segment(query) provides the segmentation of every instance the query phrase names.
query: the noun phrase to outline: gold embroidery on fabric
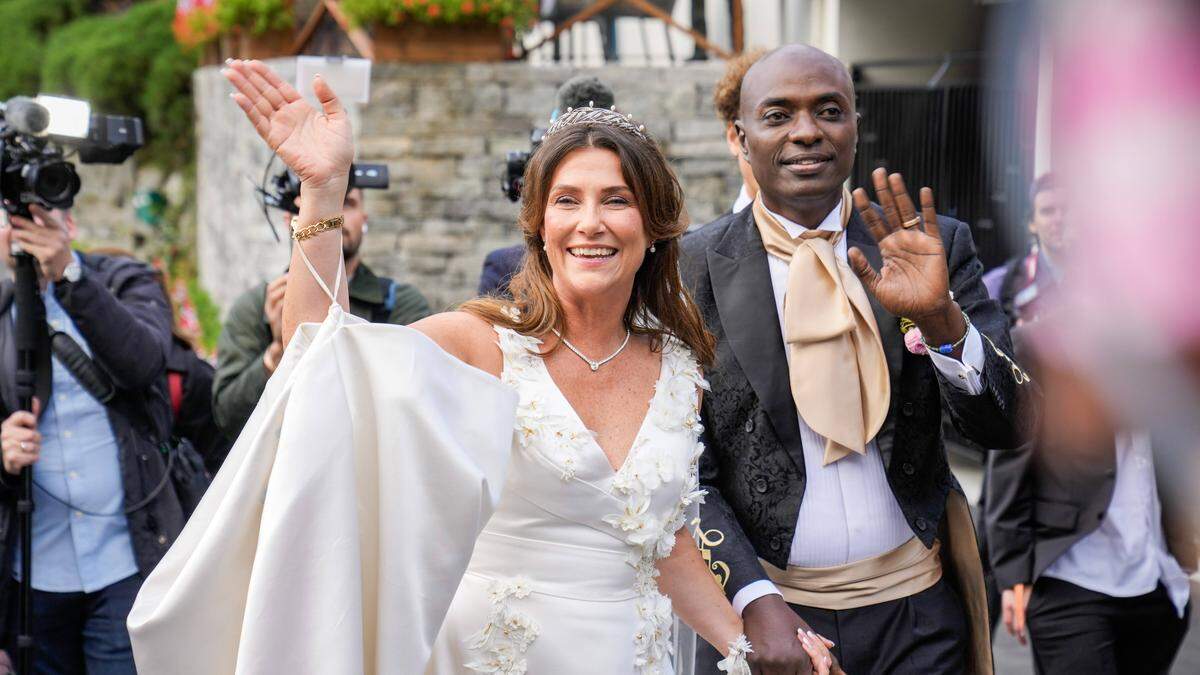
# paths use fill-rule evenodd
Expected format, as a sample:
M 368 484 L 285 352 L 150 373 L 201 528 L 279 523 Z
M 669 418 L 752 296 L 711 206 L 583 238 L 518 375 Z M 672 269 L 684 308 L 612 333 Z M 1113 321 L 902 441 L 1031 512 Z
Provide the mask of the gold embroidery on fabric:
M 700 518 L 696 518 L 691 523 L 694 527 L 693 534 L 703 559 L 708 565 L 716 582 L 723 590 L 727 583 L 731 570 L 725 562 L 717 560 L 713 560 L 711 548 L 716 547 L 723 543 L 725 536 L 721 531 L 716 529 L 704 530 L 700 528 Z
M 980 332 L 980 334 L 988 343 L 996 354 L 1003 359 L 1010 365 L 1011 371 L 1015 381 L 1019 385 L 1025 384 L 1031 382 L 1030 376 L 1017 365 L 1014 361 L 995 345 L 993 341 L 988 337 L 986 333 Z

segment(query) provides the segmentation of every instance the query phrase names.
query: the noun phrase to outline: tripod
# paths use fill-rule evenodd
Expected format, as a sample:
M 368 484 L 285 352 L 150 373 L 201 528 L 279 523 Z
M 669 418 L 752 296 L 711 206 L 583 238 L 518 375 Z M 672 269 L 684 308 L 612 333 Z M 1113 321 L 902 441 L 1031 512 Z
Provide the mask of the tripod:
M 15 254 L 15 301 L 17 314 L 15 332 L 17 359 L 16 381 L 19 406 L 21 410 L 32 412 L 39 367 L 47 365 L 40 355 L 48 355 L 46 342 L 38 339 L 45 329 L 45 308 L 39 293 L 36 263 L 31 255 L 22 252 Z M 33 671 L 34 642 L 33 636 L 32 589 L 31 583 L 33 487 L 32 466 L 26 466 L 20 470 L 20 491 L 16 506 L 19 522 L 21 573 L 19 596 L 18 633 L 16 639 L 16 665 L 18 675 L 30 675 Z

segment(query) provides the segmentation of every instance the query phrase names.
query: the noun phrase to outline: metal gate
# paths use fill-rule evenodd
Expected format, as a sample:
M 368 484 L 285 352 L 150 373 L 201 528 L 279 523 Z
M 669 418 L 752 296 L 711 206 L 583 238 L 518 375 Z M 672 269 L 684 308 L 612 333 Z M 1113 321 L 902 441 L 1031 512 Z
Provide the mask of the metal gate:
M 1024 245 L 1028 192 L 1034 156 L 1023 116 L 1022 96 L 989 92 L 976 83 L 933 87 L 861 87 L 858 91 L 858 110 L 861 115 L 857 163 L 851 181 L 855 187 L 871 185 L 870 173 L 879 166 L 902 173 L 911 193 L 926 185 L 933 189 L 938 212 L 969 223 L 981 259 L 987 268 L 1000 264 Z

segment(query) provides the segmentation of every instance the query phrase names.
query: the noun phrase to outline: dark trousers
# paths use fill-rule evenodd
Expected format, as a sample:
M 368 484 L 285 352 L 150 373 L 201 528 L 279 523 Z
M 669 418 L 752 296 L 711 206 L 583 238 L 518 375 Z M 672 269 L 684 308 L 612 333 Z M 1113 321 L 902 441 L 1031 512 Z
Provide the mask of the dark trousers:
M 126 627 L 126 620 L 142 581 L 141 576 L 137 574 L 94 592 L 55 593 L 33 590 L 33 610 L 35 651 L 34 672 L 38 675 L 136 675 L 130 640 Z M 15 658 L 15 651 L 10 647 L 9 653 Z
M 1042 674 L 1083 673 L 1090 675 L 1166 674 L 1186 634 L 1190 603 L 1183 618 L 1179 617 L 1164 587 L 1160 584 L 1152 593 L 1138 597 L 1118 598 L 1088 590 L 1062 580 L 1044 577 L 1036 582 L 1027 610 L 1027 620 L 1036 670 Z
M 943 578 L 932 587 L 909 597 L 859 608 L 844 610 L 830 610 L 794 605 L 790 605 L 816 632 L 835 642 L 832 652 L 846 672 L 855 675 L 881 674 L 960 675 L 966 671 L 966 655 L 970 646 L 966 616 L 959 598 L 949 582 Z M 697 657 L 697 674 L 720 675 L 715 665 L 721 657 L 712 647 L 700 640 Z

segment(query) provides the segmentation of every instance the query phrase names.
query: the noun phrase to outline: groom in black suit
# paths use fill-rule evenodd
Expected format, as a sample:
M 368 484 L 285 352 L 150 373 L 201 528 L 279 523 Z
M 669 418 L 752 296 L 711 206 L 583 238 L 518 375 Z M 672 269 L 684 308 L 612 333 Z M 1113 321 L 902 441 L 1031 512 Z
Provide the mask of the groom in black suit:
M 719 346 L 703 408 L 706 450 L 701 461 L 701 481 L 708 492 L 697 533 L 714 573 L 745 622 L 745 630 L 768 675 L 811 672 L 795 632 L 808 627 L 837 643 L 832 651 L 848 673 L 992 673 L 981 565 L 965 498 L 947 463 L 940 424 L 943 405 L 963 434 L 988 448 L 1015 446 L 1018 397 L 1033 386 L 1009 357 L 1008 322 L 981 282 L 981 269 L 967 225 L 935 214 L 932 193 L 923 189 L 919 214 L 898 175 L 874 174 L 878 207 L 860 189 L 852 196 L 843 188 L 854 163 L 858 122 L 851 79 L 840 61 L 814 48 L 789 45 L 755 63 L 743 80 L 738 136 L 762 192 L 752 208 L 726 215 L 684 238 L 684 275 Z M 931 354 L 908 351 L 901 328 L 915 324 Z M 715 673 L 716 651 L 701 647 L 697 672 Z

